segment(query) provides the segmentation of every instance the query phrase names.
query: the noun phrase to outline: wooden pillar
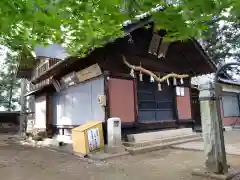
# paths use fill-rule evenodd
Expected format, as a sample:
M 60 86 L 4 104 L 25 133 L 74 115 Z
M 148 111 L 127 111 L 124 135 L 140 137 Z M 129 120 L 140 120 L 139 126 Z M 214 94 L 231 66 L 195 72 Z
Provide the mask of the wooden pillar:
M 21 108 L 20 123 L 19 132 L 21 136 L 24 136 L 25 135 L 26 125 L 26 120 L 27 122 L 26 115 L 26 99 L 25 95 L 27 91 L 27 79 L 23 78 L 22 80 L 21 78 L 21 84 L 20 82 L 21 89 L 20 102 Z

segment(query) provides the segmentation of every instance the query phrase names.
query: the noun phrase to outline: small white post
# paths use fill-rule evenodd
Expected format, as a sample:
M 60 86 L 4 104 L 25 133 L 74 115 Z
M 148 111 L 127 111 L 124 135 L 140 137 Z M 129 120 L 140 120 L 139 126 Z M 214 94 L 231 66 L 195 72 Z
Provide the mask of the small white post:
M 121 135 L 121 122 L 120 118 L 114 117 L 113 118 L 109 118 L 107 122 L 107 129 L 108 145 L 110 147 L 117 147 L 122 145 L 121 138 L 122 138 Z

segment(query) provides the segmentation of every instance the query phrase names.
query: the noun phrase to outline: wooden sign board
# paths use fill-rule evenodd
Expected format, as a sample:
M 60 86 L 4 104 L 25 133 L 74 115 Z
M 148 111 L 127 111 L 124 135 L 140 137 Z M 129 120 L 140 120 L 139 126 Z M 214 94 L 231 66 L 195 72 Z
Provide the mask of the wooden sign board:
M 160 43 L 161 37 L 156 33 L 154 33 L 152 37 L 152 39 L 150 43 L 148 52 L 151 54 L 157 55 L 157 51 Z
M 76 75 L 79 81 L 79 82 L 83 82 L 84 81 L 98 76 L 102 74 L 102 73 L 101 69 L 98 64 L 94 64 L 94 65 L 88 67 L 82 70 L 77 72 Z
M 72 72 L 66 75 L 61 78 L 61 84 L 62 84 L 64 88 L 66 88 L 70 86 L 74 85 L 78 83 L 78 79 L 76 75 L 76 72 Z
M 168 48 L 170 44 L 171 43 L 167 41 L 166 42 L 163 38 L 159 48 L 158 53 L 158 58 L 163 58 L 161 57 L 165 58 L 168 50 Z

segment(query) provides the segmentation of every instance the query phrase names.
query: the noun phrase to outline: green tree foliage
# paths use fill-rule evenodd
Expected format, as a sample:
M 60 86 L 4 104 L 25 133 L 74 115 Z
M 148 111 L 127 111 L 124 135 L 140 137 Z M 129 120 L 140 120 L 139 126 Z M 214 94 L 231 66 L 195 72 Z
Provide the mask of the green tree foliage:
M 240 61 L 240 23 L 236 22 L 232 22 L 222 21 L 215 20 L 208 24 L 209 28 L 206 34 L 205 43 L 205 49 L 211 58 L 216 64 L 220 63 L 220 64 L 224 63 L 228 60 L 231 60 Z
M 168 37 L 173 40 L 180 39 L 182 40 L 193 37 L 202 37 L 203 31 L 207 29 L 206 22 L 212 19 L 213 15 L 221 18 L 221 14 L 225 12 L 239 16 L 240 12 L 240 0 L 147 0 L 58 0 L 0 0 L 0 44 L 8 46 L 10 49 L 20 51 L 23 46 L 32 49 L 36 43 L 40 44 L 57 43 L 63 43 L 71 53 L 77 53 L 81 49 L 83 50 L 93 46 L 101 46 L 104 42 L 110 38 L 120 37 L 123 35 L 122 24 L 125 20 L 133 20 L 135 16 L 146 12 L 150 13 L 158 28 L 166 29 L 168 32 Z M 157 6 L 162 7 L 163 11 L 155 11 L 150 9 Z M 237 21 L 237 17 L 233 19 L 228 19 L 228 21 Z
M 8 52 L 4 61 L 1 67 L 0 74 L 0 105 L 2 108 L 3 106 L 5 110 L 9 111 L 16 110 L 16 109 L 19 105 L 19 94 L 20 84 L 19 80 L 16 79 L 17 61 L 17 56 L 12 53 L 10 53 Z

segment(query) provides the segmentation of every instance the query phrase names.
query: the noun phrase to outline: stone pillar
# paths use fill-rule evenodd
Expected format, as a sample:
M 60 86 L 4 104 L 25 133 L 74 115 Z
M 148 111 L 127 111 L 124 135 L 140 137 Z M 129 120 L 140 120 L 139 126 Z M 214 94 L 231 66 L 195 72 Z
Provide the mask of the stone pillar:
M 105 146 L 105 151 L 109 153 L 119 153 L 125 150 L 123 146 L 122 147 L 121 126 L 121 122 L 120 118 L 115 117 L 113 118 L 109 118 L 107 121 L 107 132 L 108 144 L 106 148 Z
M 108 136 L 107 134 L 108 140 L 108 146 L 113 147 L 120 146 L 122 145 L 121 138 L 121 122 L 120 118 L 115 117 L 113 118 L 109 118 L 107 122 L 107 132 Z
M 217 128 L 218 130 L 218 117 L 216 104 L 216 100 L 215 96 L 214 87 L 212 83 L 206 83 L 208 84 L 201 85 L 200 88 L 199 98 L 200 102 L 201 114 L 202 130 L 203 134 L 204 146 L 205 158 L 206 156 L 205 162 L 206 170 L 213 173 L 221 173 L 222 169 L 221 164 L 219 158 L 219 150 Z

